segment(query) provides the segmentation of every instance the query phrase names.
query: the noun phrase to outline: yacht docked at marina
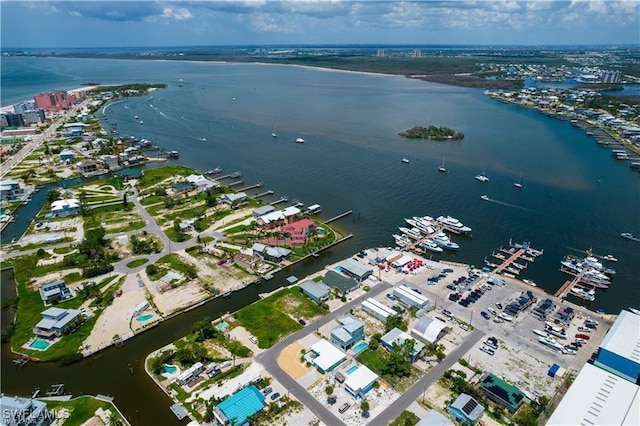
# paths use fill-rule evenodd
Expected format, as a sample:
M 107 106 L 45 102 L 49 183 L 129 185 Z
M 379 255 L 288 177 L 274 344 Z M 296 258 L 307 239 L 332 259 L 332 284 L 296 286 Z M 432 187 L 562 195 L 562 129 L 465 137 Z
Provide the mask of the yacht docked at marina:
M 435 220 L 440 223 L 446 227 L 451 229 L 456 232 L 465 233 L 469 233 L 473 230 L 470 227 L 466 226 L 457 219 L 453 217 L 449 216 L 440 216 Z

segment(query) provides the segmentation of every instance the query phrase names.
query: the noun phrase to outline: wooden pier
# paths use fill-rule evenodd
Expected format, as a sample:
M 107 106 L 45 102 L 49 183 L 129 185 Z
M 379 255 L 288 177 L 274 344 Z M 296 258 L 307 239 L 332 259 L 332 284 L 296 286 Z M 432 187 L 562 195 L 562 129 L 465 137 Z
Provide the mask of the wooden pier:
M 503 273 L 504 270 L 511 275 L 516 276 L 523 270 L 527 268 L 529 263 L 533 262 L 535 258 L 543 254 L 543 250 L 538 250 L 523 244 L 512 244 L 510 240 L 509 244 L 509 248 L 500 247 L 499 251 L 491 253 L 493 257 L 502 261 L 492 272 L 498 274 Z M 528 263 L 523 264 L 516 261 L 521 259 Z M 488 263 L 485 259 L 485 263 Z
M 573 277 L 573 279 L 567 280 L 553 295 L 561 299 L 565 299 L 570 290 L 572 288 L 582 280 L 584 273 L 585 272 L 581 272 Z
M 252 197 L 255 198 L 259 198 L 267 195 L 271 195 L 275 193 L 273 192 L 275 191 L 269 190 L 258 194 Z
M 252 189 L 259 188 L 263 186 L 263 184 L 262 182 L 258 182 L 258 183 L 238 189 L 238 191 L 243 192 Z
M 353 213 L 353 210 L 349 210 L 330 219 L 324 222 L 326 224 L 327 224 L 342 218 Z
M 269 204 L 273 206 L 274 206 L 281 203 L 289 201 L 287 197 L 281 197 L 281 198 L 277 200 L 270 203 Z
M 227 185 L 230 187 L 239 185 L 244 183 L 244 180 L 241 179 L 241 180 L 236 181 L 229 184 Z

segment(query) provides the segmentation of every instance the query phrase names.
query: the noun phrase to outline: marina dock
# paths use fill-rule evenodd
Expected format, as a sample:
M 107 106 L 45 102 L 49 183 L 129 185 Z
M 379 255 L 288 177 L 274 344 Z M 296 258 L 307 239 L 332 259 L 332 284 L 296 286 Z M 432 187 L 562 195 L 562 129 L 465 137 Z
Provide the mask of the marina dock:
M 239 192 L 243 192 L 252 189 L 259 188 L 263 186 L 263 182 L 259 182 L 252 185 L 241 188 L 238 189 Z
M 269 190 L 258 194 L 252 197 L 255 198 L 259 198 L 267 195 L 271 195 L 275 193 L 273 192 L 275 191 Z
M 520 272 L 528 267 L 529 263 L 533 262 L 535 258 L 543 254 L 543 250 L 538 250 L 530 247 L 528 243 L 518 244 L 513 244 L 510 240 L 508 248 L 501 247 L 497 252 L 494 251 L 491 255 L 492 257 L 501 261 L 499 264 L 487 261 L 485 257 L 485 264 L 490 267 L 495 267 L 493 273 L 499 274 L 508 273 L 514 276 L 518 276 Z M 520 258 L 527 263 L 524 264 L 517 262 Z
M 324 222 L 326 224 L 327 224 L 342 218 L 353 213 L 353 210 L 349 210 L 330 219 Z
M 584 275 L 584 272 L 574 275 L 573 279 L 567 280 L 554 294 L 554 296 L 563 299 L 565 298 L 573 287 L 580 282 Z M 564 271 L 566 273 L 568 272 Z
M 230 187 L 239 185 L 244 183 L 244 180 L 240 180 L 233 182 L 227 185 Z M 240 191 L 239 189 L 238 191 Z
M 287 197 L 281 197 L 281 198 L 277 200 L 270 203 L 269 204 L 273 206 L 274 206 L 281 203 L 289 201 Z

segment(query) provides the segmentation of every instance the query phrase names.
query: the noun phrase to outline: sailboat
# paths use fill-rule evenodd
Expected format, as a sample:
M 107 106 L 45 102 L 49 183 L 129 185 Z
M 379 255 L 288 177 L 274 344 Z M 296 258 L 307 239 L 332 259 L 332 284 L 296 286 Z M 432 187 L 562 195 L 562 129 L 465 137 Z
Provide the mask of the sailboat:
M 519 189 L 522 189 L 523 187 L 521 183 L 522 178 L 520 178 L 520 180 L 512 185 L 515 185 L 513 186 Z
M 444 166 L 445 162 L 445 158 L 443 157 L 442 165 L 439 168 L 438 166 L 438 171 L 441 172 L 445 172 L 446 174 L 447 170 Z

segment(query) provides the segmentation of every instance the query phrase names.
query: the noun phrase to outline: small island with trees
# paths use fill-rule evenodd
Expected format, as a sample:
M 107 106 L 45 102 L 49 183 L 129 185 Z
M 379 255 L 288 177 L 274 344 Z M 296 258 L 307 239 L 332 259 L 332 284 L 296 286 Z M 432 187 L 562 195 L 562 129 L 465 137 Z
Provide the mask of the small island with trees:
M 427 127 L 419 126 L 415 126 L 407 130 L 400 132 L 399 135 L 405 138 L 412 139 L 416 139 L 445 140 L 459 140 L 464 138 L 464 134 L 456 131 L 447 127 L 438 127 L 431 125 Z

